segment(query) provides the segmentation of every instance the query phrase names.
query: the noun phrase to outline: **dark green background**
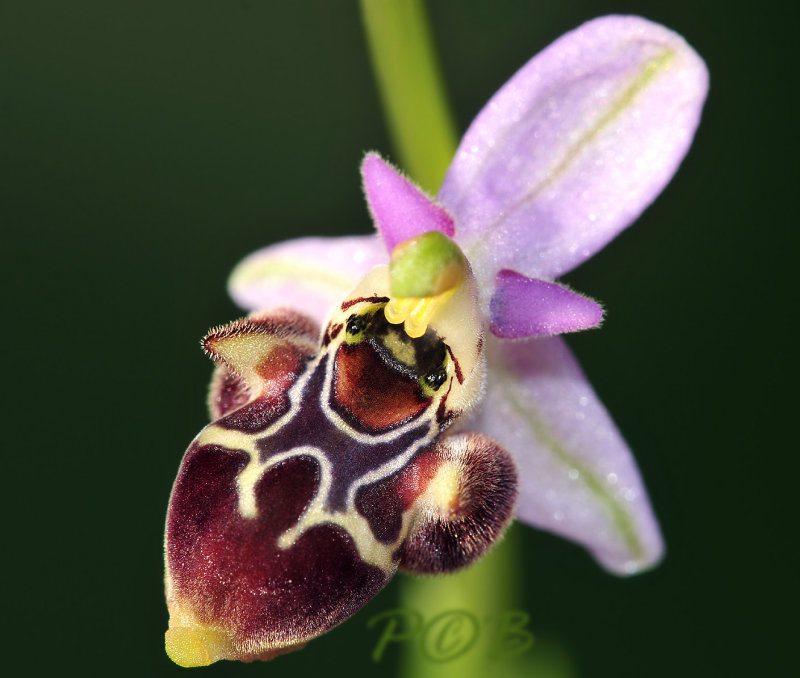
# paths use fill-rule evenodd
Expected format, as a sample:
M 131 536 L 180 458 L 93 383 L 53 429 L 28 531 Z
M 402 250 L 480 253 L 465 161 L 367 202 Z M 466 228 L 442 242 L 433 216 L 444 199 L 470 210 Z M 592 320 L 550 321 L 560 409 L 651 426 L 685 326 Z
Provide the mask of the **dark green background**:
M 0 222 L 3 236 L 5 393 L 3 454 L 4 529 L 6 661 L 19 662 L 26 675 L 72 673 L 126 676 L 178 674 L 163 652 L 162 525 L 168 494 L 182 451 L 205 421 L 204 397 L 210 366 L 196 344 L 208 327 L 238 315 L 225 293 L 226 276 L 240 257 L 263 245 L 303 234 L 337 234 L 369 231 L 356 168 L 366 148 L 392 154 L 369 67 L 355 1 L 0 1 Z M 636 452 L 669 545 L 667 559 L 655 572 L 625 581 L 606 575 L 576 546 L 520 526 L 514 532 L 524 551 L 525 592 L 518 605 L 530 613 L 533 633 L 563 648 L 579 676 L 764 675 L 787 659 L 795 633 L 780 612 L 793 609 L 793 585 L 797 577 L 794 466 L 798 445 L 788 428 L 798 401 L 788 350 L 798 304 L 793 285 L 795 150 L 793 20 L 774 3 L 529 1 L 435 1 L 430 15 L 461 128 L 518 66 L 560 34 L 589 18 L 611 12 L 642 14 L 681 32 L 707 61 L 711 74 L 711 94 L 694 147 L 672 184 L 634 227 L 566 280 L 607 305 L 605 328 L 570 339 L 588 374 Z M 364 612 L 300 652 L 257 667 L 222 663 L 207 675 L 376 675 L 369 656 L 376 637 L 365 620 L 396 603 L 397 581 Z

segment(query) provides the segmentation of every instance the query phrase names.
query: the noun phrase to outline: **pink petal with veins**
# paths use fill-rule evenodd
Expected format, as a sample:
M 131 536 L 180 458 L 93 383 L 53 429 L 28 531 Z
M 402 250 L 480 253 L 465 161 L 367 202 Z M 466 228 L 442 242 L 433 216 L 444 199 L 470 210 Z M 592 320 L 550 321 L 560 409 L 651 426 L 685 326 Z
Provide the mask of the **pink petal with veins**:
M 708 76 L 705 64 L 681 36 L 657 24 L 632 16 L 609 16 L 593 20 L 562 36 L 519 70 L 486 104 L 463 138 L 437 198 L 456 217 L 458 241 L 473 266 L 480 284 L 487 284 L 501 268 L 510 268 L 531 277 L 556 278 L 585 261 L 634 221 L 671 179 L 691 144 L 707 92 Z

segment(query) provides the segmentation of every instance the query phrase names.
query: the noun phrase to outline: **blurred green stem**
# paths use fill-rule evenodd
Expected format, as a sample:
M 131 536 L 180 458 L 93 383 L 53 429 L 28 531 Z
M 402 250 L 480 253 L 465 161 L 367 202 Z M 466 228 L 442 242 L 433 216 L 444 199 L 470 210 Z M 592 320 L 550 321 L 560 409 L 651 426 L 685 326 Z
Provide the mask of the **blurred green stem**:
M 424 5 L 420 0 L 361 0 L 362 14 L 375 72 L 390 129 L 403 166 L 422 187 L 435 194 L 455 153 L 457 137 L 439 72 Z M 405 580 L 401 605 L 420 611 L 426 622 L 442 612 L 467 610 L 476 616 L 482 626 L 478 643 L 460 658 L 444 663 L 433 663 L 423 657 L 418 644 L 408 644 L 402 674 L 416 678 L 454 676 L 462 678 L 487 676 L 487 648 L 490 638 L 487 620 L 510 608 L 518 607 L 519 593 L 517 588 L 516 555 L 512 537 L 507 539 L 477 565 L 456 575 Z
M 453 157 L 457 142 L 452 115 L 448 104 L 425 10 L 422 0 L 361 0 L 361 10 L 373 66 L 390 132 L 401 163 L 411 176 L 426 190 L 435 194 Z

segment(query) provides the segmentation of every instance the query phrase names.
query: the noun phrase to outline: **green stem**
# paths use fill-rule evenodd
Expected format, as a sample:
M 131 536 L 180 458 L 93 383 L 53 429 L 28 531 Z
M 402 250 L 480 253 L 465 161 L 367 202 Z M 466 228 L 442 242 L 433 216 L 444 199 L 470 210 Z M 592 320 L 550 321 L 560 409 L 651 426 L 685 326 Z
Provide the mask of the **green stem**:
M 422 0 L 360 0 L 362 15 L 373 65 L 390 131 L 404 169 L 426 190 L 432 193 L 437 191 L 455 152 L 457 140 L 453 119 L 444 89 L 425 9 Z
M 467 624 L 448 633 L 443 631 L 441 626 L 430 625 L 430 631 L 408 645 L 401 662 L 401 675 L 416 678 L 483 678 L 499 667 L 491 657 L 492 647 L 500 620 L 506 612 L 520 608 L 517 585 L 518 577 L 516 539 L 513 530 L 507 537 L 477 564 L 457 574 L 413 579 L 407 579 L 401 592 L 401 606 L 421 612 L 426 625 L 438 615 L 453 613 L 453 618 L 463 620 L 467 612 L 478 624 L 475 641 L 463 655 L 452 659 L 448 658 L 448 646 L 458 648 L 469 643 L 472 628 Z M 430 648 L 436 649 L 444 646 L 445 651 L 431 652 Z M 429 649 L 423 650 L 422 642 Z
M 361 0 L 361 9 L 373 64 L 390 130 L 403 166 L 414 180 L 431 193 L 436 192 L 455 152 L 457 139 L 439 71 L 425 9 L 421 0 Z M 409 644 L 403 660 L 402 674 L 416 678 L 455 676 L 459 678 L 477 678 L 487 675 L 490 634 L 487 619 L 494 619 L 507 610 L 518 607 L 519 593 L 516 566 L 518 559 L 513 537 L 508 538 L 476 566 L 454 575 L 432 578 L 406 579 L 401 595 L 402 605 L 420 612 L 426 622 L 446 611 L 467 611 L 480 621 L 480 632 L 477 643 L 460 658 L 444 663 L 434 663 L 425 657 L 417 643 Z

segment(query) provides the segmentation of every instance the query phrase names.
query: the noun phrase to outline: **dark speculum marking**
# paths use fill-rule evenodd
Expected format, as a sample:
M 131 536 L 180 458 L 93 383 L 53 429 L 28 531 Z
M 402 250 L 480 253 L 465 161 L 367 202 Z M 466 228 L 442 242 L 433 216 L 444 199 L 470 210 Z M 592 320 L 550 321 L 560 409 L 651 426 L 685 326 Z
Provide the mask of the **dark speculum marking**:
M 414 444 L 428 433 L 428 424 L 413 427 L 396 438 L 385 442 L 371 443 L 368 435 L 360 439 L 333 423 L 323 409 L 320 396 L 322 392 L 329 357 L 325 357 L 318 364 L 305 385 L 299 400 L 299 408 L 283 426 L 272 434 L 259 438 L 257 445 L 262 463 L 274 456 L 302 446 L 313 446 L 331 462 L 332 481 L 325 508 L 331 511 L 342 511 L 346 509 L 346 499 L 349 488 L 354 481 L 369 471 L 377 468 L 395 457 L 404 453 Z

